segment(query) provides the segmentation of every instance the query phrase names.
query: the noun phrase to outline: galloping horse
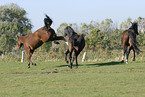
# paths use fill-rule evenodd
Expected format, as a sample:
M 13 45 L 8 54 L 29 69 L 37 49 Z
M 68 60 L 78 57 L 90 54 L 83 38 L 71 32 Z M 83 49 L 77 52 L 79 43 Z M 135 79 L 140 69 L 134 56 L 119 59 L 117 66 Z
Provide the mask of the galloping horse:
M 121 39 L 121 42 L 123 49 L 122 62 L 124 62 L 124 57 L 126 53 L 126 63 L 128 63 L 128 59 L 130 51 L 131 50 L 133 50 L 134 54 L 133 61 L 135 61 L 135 51 L 138 55 L 140 51 L 138 47 L 138 41 L 137 43 L 136 37 L 139 33 L 138 32 L 138 25 L 135 21 L 133 24 L 132 22 L 132 25 L 129 29 L 124 31 Z
M 53 41 L 58 44 L 60 42 L 55 42 L 55 40 L 65 40 L 63 36 L 57 36 L 54 30 L 50 27 L 53 21 L 49 18 L 50 17 L 46 15 L 46 18 L 44 20 L 45 25 L 46 26 L 42 27 L 36 31 L 34 33 L 23 36 L 18 37 L 17 35 L 17 45 L 19 50 L 23 44 L 24 46 L 24 47 L 28 56 L 28 68 L 30 68 L 30 62 L 31 64 L 36 66 L 35 62 L 34 64 L 33 62 L 32 64 L 31 57 L 35 49 L 37 49 L 39 47 L 45 42 Z
M 74 31 L 70 26 L 67 26 L 64 30 L 64 36 L 68 36 L 69 40 L 68 38 L 69 48 L 65 53 L 65 59 L 66 63 L 69 63 L 67 60 L 67 54 L 69 53 L 70 65 L 69 66 L 72 70 L 73 61 L 76 60 L 76 69 L 78 66 L 77 58 L 78 56 L 85 46 L 85 40 L 83 34 L 81 35 L 79 35 L 75 32 Z M 74 52 L 73 60 L 72 58 L 72 52 Z

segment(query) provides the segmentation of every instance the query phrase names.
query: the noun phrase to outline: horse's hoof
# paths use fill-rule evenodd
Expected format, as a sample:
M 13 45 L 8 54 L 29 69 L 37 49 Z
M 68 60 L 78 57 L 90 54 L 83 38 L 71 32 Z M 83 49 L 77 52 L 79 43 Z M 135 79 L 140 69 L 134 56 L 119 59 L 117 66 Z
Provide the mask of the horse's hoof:
M 30 68 L 30 66 L 27 67 Z
M 131 60 L 134 61 L 135 61 L 135 59 Z
M 32 65 L 36 66 L 36 63 L 32 63 Z
M 70 62 L 66 61 L 64 61 L 68 64 Z
M 66 66 L 69 67 L 71 70 L 72 68 L 72 66 L 70 65 Z
M 124 60 L 122 60 L 121 63 L 124 63 Z
M 69 64 L 67 67 L 71 67 Z

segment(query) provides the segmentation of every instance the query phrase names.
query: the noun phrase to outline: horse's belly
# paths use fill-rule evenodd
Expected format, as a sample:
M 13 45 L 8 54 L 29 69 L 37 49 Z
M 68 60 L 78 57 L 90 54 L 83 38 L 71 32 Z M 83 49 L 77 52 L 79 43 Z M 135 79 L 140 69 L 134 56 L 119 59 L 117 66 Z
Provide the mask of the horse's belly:
M 31 49 L 36 49 L 42 45 L 43 43 L 41 40 L 37 39 L 33 40 L 35 39 L 32 40 L 28 42 Z
M 40 41 L 34 45 L 34 49 L 35 49 L 41 46 L 43 43 L 44 42 Z

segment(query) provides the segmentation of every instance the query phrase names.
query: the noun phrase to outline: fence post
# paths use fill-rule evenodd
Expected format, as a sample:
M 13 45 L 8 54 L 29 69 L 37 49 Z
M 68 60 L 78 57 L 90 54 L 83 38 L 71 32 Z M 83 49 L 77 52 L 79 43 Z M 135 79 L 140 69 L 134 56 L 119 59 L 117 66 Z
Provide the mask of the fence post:
M 4 58 L 4 54 L 2 52 L 2 60 Z
M 84 62 L 85 61 L 86 53 L 85 51 L 83 55 L 82 62 Z
M 24 62 L 24 51 L 22 51 L 22 55 L 21 62 Z

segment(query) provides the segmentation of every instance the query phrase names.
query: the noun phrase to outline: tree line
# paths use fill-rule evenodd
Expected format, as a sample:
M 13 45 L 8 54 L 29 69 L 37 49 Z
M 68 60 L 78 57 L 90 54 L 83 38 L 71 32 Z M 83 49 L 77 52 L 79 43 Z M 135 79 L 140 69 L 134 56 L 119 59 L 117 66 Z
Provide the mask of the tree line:
M 120 49 L 121 47 L 121 36 L 124 30 L 128 29 L 130 26 L 132 21 L 133 22 L 138 22 L 139 28 L 139 34 L 137 38 L 138 41 L 141 47 L 145 45 L 144 41 L 145 37 L 144 33 L 145 29 L 145 19 L 141 17 L 139 17 L 135 20 L 130 19 L 132 18 L 127 18 L 127 20 L 122 22 L 119 26 L 110 19 L 106 19 L 101 21 L 102 22 L 94 21 L 90 21 L 90 23 L 83 23 L 79 24 L 73 23 L 74 24 L 68 23 L 62 23 L 55 32 L 59 35 L 63 35 L 63 31 L 66 26 L 71 26 L 77 33 L 87 35 L 85 36 L 86 42 L 86 49 L 92 50 L 94 51 L 98 49 L 99 48 L 104 48 L 102 49 L 108 48 L 113 49 L 115 48 Z M 27 18 L 27 12 L 22 8 L 16 4 L 12 3 L 11 4 L 0 6 L 0 52 L 4 53 L 7 52 L 7 53 L 12 52 L 12 51 L 17 49 L 17 40 L 16 36 L 24 35 L 32 33 L 31 28 L 32 30 L 33 25 L 31 23 L 30 19 Z M 40 49 L 43 51 L 48 52 L 50 48 L 55 48 L 55 46 L 50 43 L 45 43 Z M 61 48 L 64 44 L 60 44 Z

